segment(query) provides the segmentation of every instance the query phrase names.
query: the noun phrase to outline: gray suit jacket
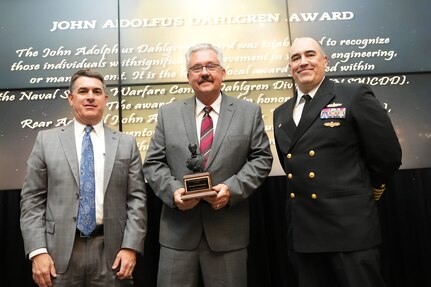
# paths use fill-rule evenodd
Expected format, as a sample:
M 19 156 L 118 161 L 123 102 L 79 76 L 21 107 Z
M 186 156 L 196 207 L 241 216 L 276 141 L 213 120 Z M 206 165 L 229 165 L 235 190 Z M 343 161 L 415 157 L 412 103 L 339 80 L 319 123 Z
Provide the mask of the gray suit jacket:
M 64 272 L 67 268 L 72 251 L 76 229 L 76 223 L 79 201 L 79 166 L 77 156 L 73 123 L 67 126 L 39 132 L 32 152 L 28 160 L 27 172 L 21 194 L 21 227 L 26 255 L 39 248 L 47 248 L 48 252 L 53 259 L 58 273 Z M 104 199 L 104 235 L 105 251 L 107 260 L 106 264 L 111 267 L 120 248 L 129 248 L 143 253 L 144 240 L 146 233 L 147 212 L 145 187 L 143 179 L 141 158 L 134 137 L 110 129 L 105 126 L 105 144 Z
M 212 209 L 210 205 L 202 200 L 193 210 L 181 211 L 173 207 L 173 192 L 183 186 L 183 176 L 192 173 L 186 166 L 186 161 L 191 155 L 187 145 L 192 144 L 199 145 L 196 128 L 195 111 L 195 97 L 160 107 L 155 133 L 148 148 L 144 165 L 144 174 L 149 184 L 155 193 L 164 203 L 161 216 L 160 231 L 160 244 L 168 247 L 181 250 L 190 250 L 196 247 L 204 230 L 210 248 L 215 251 L 226 251 L 244 248 L 249 244 L 249 208 L 247 199 L 262 183 L 270 171 L 272 162 L 272 158 L 268 138 L 265 132 L 260 107 L 255 104 L 229 97 L 223 93 L 219 118 L 214 137 L 214 141 L 206 169 L 212 176 L 213 186 L 223 182 L 230 187 L 231 195 L 229 206 L 217 211 Z

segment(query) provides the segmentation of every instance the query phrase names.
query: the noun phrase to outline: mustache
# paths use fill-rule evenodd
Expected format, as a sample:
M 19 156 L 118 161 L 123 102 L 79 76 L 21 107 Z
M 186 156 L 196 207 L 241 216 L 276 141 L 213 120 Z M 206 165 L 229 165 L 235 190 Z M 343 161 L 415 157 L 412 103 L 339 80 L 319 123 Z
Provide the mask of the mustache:
M 211 83 L 213 82 L 211 78 L 207 76 L 203 76 L 205 77 L 201 77 L 198 81 L 198 84 L 201 84 L 205 82 L 209 82 Z

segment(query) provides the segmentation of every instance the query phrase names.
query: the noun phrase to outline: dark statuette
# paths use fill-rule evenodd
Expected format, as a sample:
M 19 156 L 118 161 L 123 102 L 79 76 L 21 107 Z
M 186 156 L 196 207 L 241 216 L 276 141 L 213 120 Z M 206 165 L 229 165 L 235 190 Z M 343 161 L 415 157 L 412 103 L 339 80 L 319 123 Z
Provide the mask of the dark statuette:
M 191 153 L 191 157 L 187 160 L 186 164 L 187 168 L 194 172 L 203 172 L 204 168 L 204 164 L 205 158 L 202 154 L 197 152 L 197 145 L 195 144 L 189 144 L 189 146 L 188 147 Z
M 212 189 L 212 183 L 211 176 L 209 172 L 204 172 L 204 165 L 205 157 L 198 150 L 198 146 L 195 144 L 189 144 L 188 148 L 191 153 L 191 158 L 187 159 L 186 164 L 187 168 L 191 170 L 194 174 L 186 175 L 183 178 L 185 191 L 186 191 L 182 198 L 184 200 L 209 196 L 214 196 L 218 193 Z

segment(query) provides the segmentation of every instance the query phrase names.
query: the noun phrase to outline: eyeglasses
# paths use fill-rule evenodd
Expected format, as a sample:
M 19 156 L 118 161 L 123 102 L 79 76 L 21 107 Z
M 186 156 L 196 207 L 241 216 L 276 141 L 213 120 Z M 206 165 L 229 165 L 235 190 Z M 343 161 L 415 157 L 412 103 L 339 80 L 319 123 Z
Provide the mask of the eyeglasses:
M 190 71 L 196 74 L 201 73 L 203 70 L 203 68 L 206 68 L 207 71 L 213 72 L 217 71 L 218 68 L 222 68 L 222 66 L 218 64 L 210 63 L 206 65 L 196 65 L 189 68 L 189 72 Z

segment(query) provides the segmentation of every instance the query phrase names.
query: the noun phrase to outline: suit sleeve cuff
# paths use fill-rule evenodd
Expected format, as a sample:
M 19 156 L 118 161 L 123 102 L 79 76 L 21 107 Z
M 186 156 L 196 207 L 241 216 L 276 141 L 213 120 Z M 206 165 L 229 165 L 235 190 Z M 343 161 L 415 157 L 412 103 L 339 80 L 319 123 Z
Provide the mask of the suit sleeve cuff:
M 382 195 L 386 188 L 385 184 L 381 184 L 379 188 L 373 187 L 373 194 L 376 201 L 380 199 L 381 195 Z

